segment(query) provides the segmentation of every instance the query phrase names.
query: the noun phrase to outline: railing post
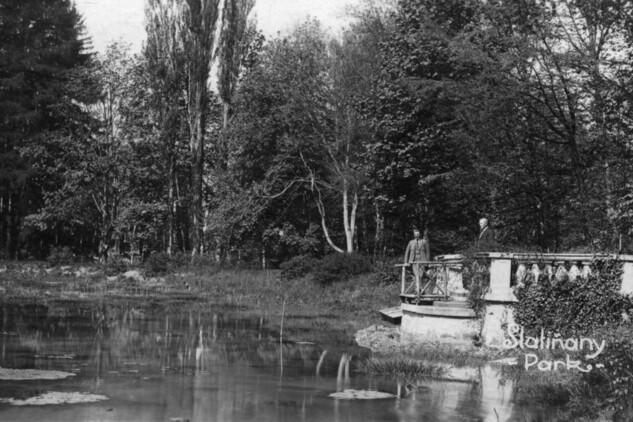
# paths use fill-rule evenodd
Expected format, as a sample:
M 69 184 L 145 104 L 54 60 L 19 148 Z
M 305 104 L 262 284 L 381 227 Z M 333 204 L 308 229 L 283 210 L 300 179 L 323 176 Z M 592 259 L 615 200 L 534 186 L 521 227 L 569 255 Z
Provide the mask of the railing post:
M 484 255 L 491 260 L 490 265 L 490 286 L 488 291 L 484 297 L 486 305 L 481 334 L 483 342 L 486 346 L 501 347 L 505 338 L 504 326 L 514 323 L 514 304 L 518 301 L 513 292 L 511 286 L 511 272 L 513 255 L 500 253 L 488 253 Z
M 512 255 L 506 254 L 489 254 L 491 259 L 490 270 L 490 286 L 488 291 L 485 296 L 485 301 L 498 302 L 518 302 L 511 288 L 511 277 Z
M 633 295 L 633 262 L 629 261 L 624 261 L 623 264 L 622 281 L 620 293 L 624 295 Z

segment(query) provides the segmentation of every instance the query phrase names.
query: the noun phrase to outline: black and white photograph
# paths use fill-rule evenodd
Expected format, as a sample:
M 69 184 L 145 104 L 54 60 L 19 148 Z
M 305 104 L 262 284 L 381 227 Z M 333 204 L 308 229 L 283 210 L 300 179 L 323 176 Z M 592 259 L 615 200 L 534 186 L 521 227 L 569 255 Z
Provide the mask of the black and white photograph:
M 0 422 L 633 422 L 633 0 L 0 0 Z

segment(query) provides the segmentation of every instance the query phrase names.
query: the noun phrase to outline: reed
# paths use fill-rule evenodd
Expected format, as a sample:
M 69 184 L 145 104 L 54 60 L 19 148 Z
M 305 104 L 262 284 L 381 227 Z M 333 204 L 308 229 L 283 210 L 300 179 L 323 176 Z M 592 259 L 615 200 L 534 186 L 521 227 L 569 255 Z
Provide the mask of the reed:
M 359 367 L 359 371 L 368 375 L 377 376 L 390 376 L 405 379 L 411 382 L 416 380 L 441 378 L 447 374 L 447 366 L 436 362 L 431 362 L 409 358 L 398 356 L 400 357 L 381 357 L 383 358 L 372 357 L 360 363 Z

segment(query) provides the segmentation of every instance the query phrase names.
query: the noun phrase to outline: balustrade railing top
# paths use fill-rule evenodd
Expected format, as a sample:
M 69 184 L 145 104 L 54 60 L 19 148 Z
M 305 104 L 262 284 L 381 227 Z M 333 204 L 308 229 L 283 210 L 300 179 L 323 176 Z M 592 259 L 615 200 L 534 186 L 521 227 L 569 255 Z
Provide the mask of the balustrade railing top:
M 616 259 L 623 262 L 633 262 L 633 255 L 628 255 L 601 253 L 590 254 L 570 253 L 517 253 L 495 252 L 483 252 L 476 255 L 479 258 L 502 259 L 507 259 L 521 261 L 542 261 L 546 262 L 557 261 L 578 262 L 589 263 L 597 259 Z
M 542 263 L 549 267 L 544 269 L 548 276 L 555 276 L 553 272 L 562 272 L 569 275 L 574 279 L 579 276 L 586 278 L 590 272 L 590 265 L 593 261 L 601 259 L 614 259 L 622 263 L 623 267 L 621 293 L 626 294 L 633 294 L 633 255 L 626 255 L 602 253 L 588 254 L 562 253 L 515 253 L 486 252 L 477 254 L 478 258 L 490 258 L 490 287 L 485 299 L 493 301 L 517 301 L 511 289 L 511 270 L 513 261 L 518 263 L 517 278 L 521 278 L 529 269 L 525 266 L 533 263 L 531 271 L 537 280 L 541 272 L 537 264 Z M 565 263 L 572 264 L 568 272 L 564 267 Z M 561 270 L 553 269 L 551 264 L 558 265 Z M 584 269 L 578 268 L 577 263 L 581 263 Z

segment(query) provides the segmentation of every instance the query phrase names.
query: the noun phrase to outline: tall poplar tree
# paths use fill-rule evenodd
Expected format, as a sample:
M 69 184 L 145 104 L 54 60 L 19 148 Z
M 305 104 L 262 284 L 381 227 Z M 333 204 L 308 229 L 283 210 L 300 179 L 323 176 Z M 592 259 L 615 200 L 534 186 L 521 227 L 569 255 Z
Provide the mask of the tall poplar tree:
M 245 19 L 252 5 L 252 1 L 234 0 L 151 0 L 148 5 L 148 18 L 153 19 L 159 16 L 163 24 L 148 26 L 148 36 L 155 43 L 165 43 L 157 48 L 167 50 L 175 63 L 175 57 L 182 57 L 182 67 L 186 82 L 184 93 L 187 110 L 190 138 L 191 187 L 192 243 L 192 256 L 203 252 L 203 191 L 204 143 L 206 126 L 205 117 L 208 111 L 210 74 L 215 48 L 219 47 L 220 68 L 230 73 L 235 56 L 234 50 L 239 43 L 239 37 L 244 33 Z M 172 35 L 168 38 L 159 34 L 164 31 Z M 224 12 L 219 6 L 224 3 Z M 216 39 L 218 33 L 222 42 Z M 227 51 L 224 55 L 222 48 Z

